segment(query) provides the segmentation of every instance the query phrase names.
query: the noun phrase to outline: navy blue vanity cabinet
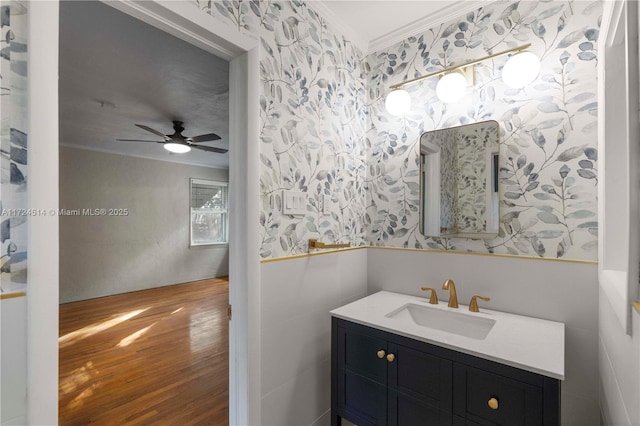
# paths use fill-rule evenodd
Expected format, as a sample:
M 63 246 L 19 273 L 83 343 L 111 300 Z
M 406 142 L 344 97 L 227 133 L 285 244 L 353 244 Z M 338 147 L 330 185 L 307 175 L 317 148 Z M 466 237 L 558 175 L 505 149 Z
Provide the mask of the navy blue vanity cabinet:
M 554 379 L 469 355 L 333 317 L 332 326 L 332 425 L 340 425 L 342 417 L 359 426 L 385 425 L 400 426 L 428 425 L 479 426 L 555 426 L 560 424 L 560 381 Z
M 452 362 L 437 355 L 440 347 L 424 348 L 423 343 L 403 338 L 390 340 L 389 337 L 400 337 L 361 325 L 333 318 L 332 371 L 332 425 L 340 425 L 342 417 L 359 426 L 414 425 L 452 425 Z

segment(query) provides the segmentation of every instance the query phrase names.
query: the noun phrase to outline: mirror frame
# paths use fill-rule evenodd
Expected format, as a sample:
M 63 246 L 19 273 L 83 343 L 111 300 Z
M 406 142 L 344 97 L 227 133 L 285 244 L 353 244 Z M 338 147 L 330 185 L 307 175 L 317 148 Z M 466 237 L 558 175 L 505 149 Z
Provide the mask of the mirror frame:
M 428 238 L 458 238 L 481 239 L 492 239 L 498 237 L 500 214 L 500 195 L 499 172 L 500 146 L 500 123 L 496 120 L 486 120 L 442 129 L 436 129 L 423 132 L 418 139 L 418 143 L 419 150 L 418 154 L 419 162 L 419 230 L 422 235 Z M 482 124 L 483 123 L 494 123 L 497 128 L 497 149 L 492 151 L 490 168 L 493 172 L 489 178 L 487 184 L 495 188 L 492 192 L 496 193 L 496 203 L 490 203 L 496 206 L 498 219 L 495 225 L 495 231 L 489 232 L 480 232 L 476 233 L 464 232 L 442 233 L 442 227 L 439 235 L 429 235 L 425 234 L 425 208 L 429 200 L 425 198 L 426 187 L 425 180 L 425 160 L 423 156 L 428 158 L 428 154 L 439 152 L 439 147 L 435 147 L 427 153 L 423 153 L 423 146 L 421 140 L 426 133 L 457 129 L 474 125 Z M 439 166 L 435 168 L 430 168 L 429 174 L 435 177 L 435 169 L 438 169 L 437 174 L 439 180 L 440 175 Z M 487 218 L 491 217 L 491 212 L 488 212 Z

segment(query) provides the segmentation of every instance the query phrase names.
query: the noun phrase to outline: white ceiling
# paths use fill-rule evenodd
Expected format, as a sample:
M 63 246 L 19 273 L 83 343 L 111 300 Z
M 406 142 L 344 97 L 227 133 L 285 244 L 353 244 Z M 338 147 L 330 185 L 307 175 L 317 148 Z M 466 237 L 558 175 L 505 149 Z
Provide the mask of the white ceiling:
M 97 1 L 62 1 L 60 11 L 60 142 L 64 145 L 182 163 L 228 168 L 228 154 L 216 154 L 193 149 L 190 153 L 175 155 L 164 150 L 160 144 L 116 142 L 116 138 L 157 140 L 154 135 L 136 127 L 134 123 L 146 125 L 167 134 L 173 133 L 171 121 L 184 120 L 185 137 L 214 132 L 221 136 L 223 140 L 203 143 L 209 146 L 228 148 L 228 90 L 229 66 L 227 62 Z M 485 0 L 309 0 L 318 10 L 364 52 L 377 51 L 418 32 L 439 24 L 489 2 Z
M 410 36 L 457 17 L 463 15 L 468 11 L 491 2 L 474 0 L 323 0 L 310 0 L 310 3 L 323 13 L 366 53 L 370 53 L 385 48 Z
M 172 120 L 184 121 L 185 137 L 214 132 L 221 136 L 222 140 L 202 143 L 208 146 L 228 148 L 229 127 L 228 106 L 229 66 L 228 62 L 99 2 L 63 1 L 60 10 L 60 143 L 64 145 L 183 163 L 228 168 L 228 154 L 217 154 L 194 149 L 190 153 L 177 155 L 168 153 L 159 143 L 116 142 L 117 138 L 128 139 L 161 140 L 156 136 L 134 126 L 134 122 L 146 125 L 166 134 L 173 133 Z

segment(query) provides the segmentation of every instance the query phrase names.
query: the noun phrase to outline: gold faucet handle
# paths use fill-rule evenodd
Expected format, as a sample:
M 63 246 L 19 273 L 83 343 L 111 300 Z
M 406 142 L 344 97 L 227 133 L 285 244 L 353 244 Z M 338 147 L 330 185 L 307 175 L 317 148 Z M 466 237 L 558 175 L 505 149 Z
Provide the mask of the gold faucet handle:
M 469 311 L 474 312 L 479 312 L 479 306 L 478 308 L 477 298 L 479 298 L 485 301 L 490 301 L 490 298 L 488 297 L 478 295 L 473 295 L 469 304 Z
M 431 304 L 438 304 L 438 297 L 435 289 L 433 288 L 425 287 L 421 287 L 421 291 L 431 291 L 429 302 Z

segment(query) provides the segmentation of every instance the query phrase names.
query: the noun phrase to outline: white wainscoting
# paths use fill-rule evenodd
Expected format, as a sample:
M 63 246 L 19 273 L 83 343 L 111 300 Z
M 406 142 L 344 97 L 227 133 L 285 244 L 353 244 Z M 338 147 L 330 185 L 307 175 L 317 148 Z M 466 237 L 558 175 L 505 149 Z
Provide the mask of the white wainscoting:
M 632 335 L 628 335 L 620 326 L 618 317 L 601 287 L 600 292 L 599 321 L 599 359 L 600 381 L 600 395 L 603 417 L 606 425 L 625 426 L 631 426 L 640 425 L 640 314 L 634 309 L 632 313 L 632 320 L 631 327 Z
M 598 289 L 596 264 L 499 256 L 373 248 L 365 248 L 317 256 L 294 258 L 262 263 L 261 320 L 261 381 L 262 408 L 261 425 L 329 425 L 330 389 L 330 309 L 383 289 L 418 296 L 422 285 L 438 288 L 440 299 L 448 300 L 448 293 L 439 289 L 445 279 L 452 278 L 456 282 L 460 304 L 467 304 L 472 294 L 491 296 L 491 301 L 480 306 L 502 311 L 563 322 L 566 326 L 565 380 L 562 384 L 562 425 L 600 425 L 598 382 Z
M 367 249 L 331 253 L 317 256 L 294 258 L 261 264 L 261 343 L 261 379 L 262 413 L 260 425 L 294 426 L 316 424 L 329 425 L 331 369 L 331 319 L 328 311 L 367 295 Z
M 27 376 L 27 296 L 7 298 L 0 300 L 0 333 L 2 340 L 0 358 L 0 368 L 2 380 L 0 395 L 0 425 L 17 425 L 26 424 Z

